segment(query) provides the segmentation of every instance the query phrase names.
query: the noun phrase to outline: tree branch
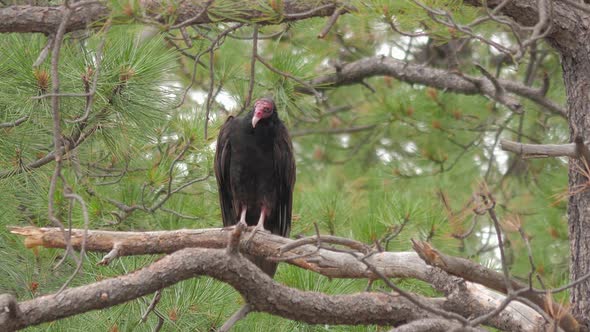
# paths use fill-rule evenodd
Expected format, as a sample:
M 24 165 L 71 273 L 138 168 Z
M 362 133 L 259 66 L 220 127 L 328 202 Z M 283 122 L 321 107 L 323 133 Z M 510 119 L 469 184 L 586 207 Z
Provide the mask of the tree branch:
M 390 76 L 407 83 L 414 84 L 420 84 L 457 93 L 472 95 L 473 94 L 483 94 L 491 97 L 496 95 L 497 91 L 496 87 L 486 77 L 477 77 L 461 74 L 456 72 L 413 64 L 383 56 L 364 58 L 341 66 L 338 71 L 322 75 L 310 81 L 309 84 L 319 90 L 334 87 L 345 85 L 357 84 L 370 77 L 377 76 Z M 500 86 L 506 91 L 518 96 L 526 98 L 544 107 L 551 112 L 565 118 L 567 113 L 563 107 L 546 98 L 541 91 L 527 86 L 521 83 L 497 78 L 494 83 Z M 298 87 L 300 92 L 311 94 L 305 87 Z
M 259 24 L 274 24 L 305 19 L 313 17 L 324 17 L 331 16 L 337 7 L 337 2 L 333 0 L 305 1 L 288 0 L 282 1 L 280 8 L 273 8 L 274 12 L 269 12 L 268 8 L 261 7 L 258 0 L 232 1 L 231 12 L 225 13 L 223 8 L 218 8 L 208 0 L 181 1 L 175 13 L 170 16 L 160 14 L 169 12 L 166 3 L 153 0 L 141 0 L 142 11 L 149 15 L 148 19 L 160 24 L 172 24 L 171 28 L 182 27 L 189 24 L 193 25 L 209 23 L 254 21 Z M 18 32 L 23 33 L 32 32 L 48 34 L 54 32 L 62 21 L 63 8 L 50 6 L 10 6 L 0 9 L 0 33 Z M 97 1 L 89 1 L 84 3 L 78 3 L 66 27 L 67 32 L 84 29 L 96 22 L 106 19 L 111 13 L 110 9 L 102 3 Z
M 505 297 L 476 284 L 466 283 L 455 277 L 450 276 L 439 269 L 428 266 L 414 252 L 377 252 L 366 258 L 366 262 L 388 277 L 416 278 L 431 284 L 438 290 L 450 297 L 444 309 L 458 313 L 465 317 L 481 315 L 487 313 L 504 301 Z M 170 253 L 188 247 L 200 247 L 222 249 L 227 247 L 228 235 L 232 232 L 231 228 L 146 232 L 121 232 L 90 230 L 86 239 L 86 251 L 108 252 L 116 248 L 117 256 Z M 241 251 L 249 255 L 283 259 L 291 256 L 295 258 L 287 262 L 329 277 L 342 278 L 364 278 L 375 279 L 376 277 L 364 264 L 348 252 L 335 251 L 322 248 L 318 249 L 313 245 L 304 245 L 293 248 L 285 255 L 279 254 L 282 248 L 291 248 L 296 241 L 266 233 L 260 233 L 249 242 L 245 240 L 241 240 Z M 485 323 L 503 330 L 520 331 L 534 331 L 543 325 L 543 318 L 532 309 L 518 302 L 513 302 L 497 316 L 492 317 Z M 63 236 L 57 228 L 12 227 L 10 232 L 25 236 L 25 243 L 27 247 L 43 246 L 51 248 L 65 248 Z M 73 229 L 70 241 L 74 248 L 80 248 L 83 230 Z
M 578 152 L 575 143 L 563 144 L 527 144 L 515 142 L 503 139 L 500 143 L 501 150 L 512 152 L 527 158 L 565 157 L 575 158 L 578 157 Z
M 9 331 L 66 317 L 93 310 L 109 307 L 155 292 L 160 289 L 196 276 L 206 275 L 227 283 L 239 291 L 253 309 L 312 324 L 397 325 L 421 318 L 432 318 L 433 315 L 418 308 L 402 297 L 380 293 L 361 293 L 349 295 L 327 295 L 320 293 L 302 291 L 284 286 L 274 281 L 252 263 L 241 255 L 227 255 L 225 250 L 190 248 L 179 251 L 167 256 L 147 267 L 127 275 L 105 280 L 89 285 L 68 289 L 57 295 L 47 295 L 19 303 L 18 307 L 22 313 L 16 320 L 3 313 L 0 316 L 0 330 Z M 422 299 L 437 305 L 436 301 L 424 298 Z
M 434 248 L 428 242 L 421 242 L 413 241 L 413 247 L 420 256 L 427 264 L 438 267 L 451 274 L 482 285 L 503 293 L 509 293 L 508 287 L 512 288 L 522 297 L 531 301 L 548 312 L 558 312 L 563 314 L 559 317 L 554 317 L 565 331 L 578 331 L 580 327 L 575 318 L 565 309 L 555 302 L 548 301 L 544 295 L 544 291 L 538 291 L 530 289 L 528 285 L 513 278 L 509 278 L 509 286 L 505 281 L 504 275 L 467 259 L 445 255 Z M 551 305 L 553 308 L 546 308 Z

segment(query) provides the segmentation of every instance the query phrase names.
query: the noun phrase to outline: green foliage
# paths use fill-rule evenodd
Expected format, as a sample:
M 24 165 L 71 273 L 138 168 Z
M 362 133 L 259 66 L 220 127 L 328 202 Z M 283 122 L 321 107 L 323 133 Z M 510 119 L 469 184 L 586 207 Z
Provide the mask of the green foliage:
M 473 259 L 494 269 L 499 267 L 495 233 L 487 215 L 478 217 L 471 237 L 457 238 L 472 226 L 472 205 L 461 213 L 482 180 L 486 180 L 497 200 L 497 209 L 508 239 L 509 268 L 516 277 L 526 279 L 530 268 L 524 240 L 504 222 L 518 217 L 531 244 L 536 270 L 548 286 L 557 286 L 567 281 L 568 245 L 565 217 L 566 165 L 562 160 L 520 161 L 498 150 L 496 138 L 522 139 L 526 141 L 565 142 L 569 138 L 566 123 L 525 100 L 523 115 L 514 114 L 484 97 L 453 94 L 418 85 L 410 85 L 388 77 L 373 77 L 360 84 L 327 89 L 328 107 L 351 106 L 348 111 L 328 113 L 328 108 L 303 92 L 299 83 L 256 63 L 254 97 L 273 95 L 292 133 L 300 133 L 294 140 L 298 168 L 294 202 L 292 236 L 313 235 L 315 222 L 323 232 L 371 243 L 378 241 L 390 251 L 411 251 L 410 239 L 426 240 L 445 253 Z M 87 99 L 81 97 L 60 97 L 63 135 L 70 138 L 83 131 L 90 137 L 67 155 L 62 173 L 70 189 L 83 197 L 89 209 L 91 228 L 118 230 L 165 230 L 221 226 L 220 214 L 212 168 L 215 138 L 227 112 L 238 112 L 246 100 L 250 79 L 251 41 L 233 37 L 251 35 L 252 27 L 245 27 L 220 41 L 212 60 L 207 51 L 213 38 L 228 27 L 220 22 L 196 29 L 202 34 L 187 46 L 178 32 L 141 40 L 141 27 L 130 24 L 142 9 L 137 2 L 126 7 L 114 0 L 115 24 L 129 23 L 80 38 L 68 34 L 62 49 L 59 75 L 62 93 L 85 93 L 96 72 L 97 48 L 106 37 L 97 89 L 88 118 L 82 120 Z M 23 125 L 0 129 L 0 170 L 20 172 L 0 181 L 0 291 L 13 293 L 21 300 L 56 291 L 76 268 L 71 258 L 55 268 L 64 250 L 30 250 L 6 230 L 7 225 L 51 226 L 47 216 L 48 186 L 54 163 L 30 170 L 25 166 L 52 151 L 52 128 L 50 98 L 35 98 L 51 92 L 50 57 L 37 67 L 32 67 L 47 40 L 40 35 L 0 35 L 0 124 L 28 116 Z M 409 46 L 408 38 L 390 31 L 390 19 L 403 31 L 426 31 L 433 37 L 413 39 L 412 54 L 404 60 L 425 63 L 425 56 L 435 57 L 429 65 L 446 68 L 449 59 L 431 56 L 428 50 L 466 35 L 432 21 L 422 9 L 410 2 L 374 1 L 353 1 L 359 12 L 343 15 L 325 39 L 315 38 L 326 22 L 322 18 L 290 23 L 289 29 L 271 39 L 259 40 L 258 54 L 276 69 L 305 81 L 332 71 L 334 60 L 349 62 L 387 52 L 394 55 Z M 243 302 L 233 288 L 208 278 L 194 278 L 165 289 L 157 310 L 164 318 L 165 331 L 207 331 L 225 321 Z M 145 324 L 139 321 L 151 298 L 147 298 L 32 328 L 28 331 L 151 331 L 158 321 L 153 313 Z M 283 263 L 275 279 L 291 287 L 334 294 L 347 294 L 365 290 L 366 281 L 329 279 Z M 256 312 L 237 324 L 235 331 L 284 331 L 378 331 L 378 327 L 312 326 Z M 81 274 L 74 279 L 72 287 L 137 270 L 158 257 L 124 257 L 105 267 L 96 265 L 102 256 L 89 252 Z M 487 46 L 473 41 L 467 46 L 468 59 L 459 57 L 459 69 L 466 74 L 480 75 L 470 62 L 474 57 L 492 73 L 498 61 Z M 544 46 L 548 54 L 538 66 L 553 82 L 547 94 L 550 99 L 563 102 L 559 59 Z M 427 5 L 450 11 L 459 23 L 471 22 L 479 13 L 458 1 L 426 1 Z M 69 202 L 64 198 L 60 179 L 55 200 L 59 218 L 77 228 L 83 227 L 82 212 L 76 205 L 69 216 Z M 245 9 L 232 2 L 215 1 L 210 14 L 214 17 L 237 17 Z M 221 92 L 209 107 L 208 136 L 204 137 L 210 59 L 213 63 L 214 87 Z M 501 78 L 523 81 L 527 63 L 527 58 L 519 65 L 504 65 Z M 393 280 L 403 288 L 430 296 L 438 295 L 429 286 L 414 280 Z M 264 20 L 281 18 L 275 2 L 261 1 Z M 476 34 L 506 38 L 503 30 L 490 24 L 473 29 Z M 187 54 L 201 54 L 200 63 L 176 53 L 169 40 L 176 40 Z M 371 129 L 330 136 L 329 131 L 371 125 Z M 260 26 L 261 36 L 280 32 L 283 26 Z M 166 192 L 198 178 L 203 178 L 168 198 Z M 126 215 L 116 204 L 141 207 Z M 193 70 L 197 75 L 181 107 L 184 91 L 191 83 Z M 375 289 L 388 289 L 378 281 Z M 301 135 L 309 130 L 320 134 Z

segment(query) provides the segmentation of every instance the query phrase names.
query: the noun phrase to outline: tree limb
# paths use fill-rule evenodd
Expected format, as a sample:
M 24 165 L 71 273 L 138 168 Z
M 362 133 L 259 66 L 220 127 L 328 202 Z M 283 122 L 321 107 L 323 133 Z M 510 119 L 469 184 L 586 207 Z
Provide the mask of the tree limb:
M 575 143 L 563 144 L 527 144 L 515 142 L 503 139 L 500 143 L 501 150 L 512 152 L 521 155 L 526 158 L 534 158 L 557 157 L 567 157 L 574 158 L 578 157 L 578 153 Z
M 349 295 L 327 295 L 320 293 L 302 291 L 284 286 L 274 281 L 252 263 L 241 255 L 227 255 L 225 250 L 213 249 L 190 248 L 181 250 L 163 258 L 149 266 L 124 276 L 108 279 L 88 285 L 68 289 L 59 294 L 47 295 L 19 303 L 18 307 L 22 313 L 16 320 L 3 313 L 0 316 L 0 330 L 9 331 L 43 323 L 89 311 L 113 306 L 155 292 L 160 289 L 196 276 L 206 275 L 227 283 L 239 291 L 253 309 L 312 324 L 340 324 L 363 325 L 371 324 L 386 325 L 398 325 L 421 318 L 433 318 L 432 314 L 416 307 L 403 297 L 380 293 L 361 293 Z
M 476 284 L 464 282 L 424 263 L 415 252 L 378 252 L 365 259 L 387 277 L 415 278 L 429 283 L 449 297 L 444 309 L 461 314 L 465 317 L 482 315 L 492 310 L 503 301 L 505 297 Z M 90 230 L 86 240 L 86 251 L 108 252 L 117 246 L 118 256 L 169 253 L 188 247 L 227 248 L 228 234 L 232 232 L 232 227 L 223 229 L 204 229 L 146 232 L 121 232 Z M 377 277 L 367 269 L 365 264 L 349 253 L 316 248 L 312 245 L 303 245 L 292 249 L 287 254 L 297 258 L 287 262 L 332 278 L 367 278 L 373 279 Z M 503 330 L 520 331 L 537 331 L 543 324 L 543 318 L 532 309 L 518 302 L 513 302 L 497 316 L 492 317 L 485 323 Z M 280 250 L 296 241 L 266 233 L 260 233 L 246 245 L 246 240 L 241 241 L 241 252 L 256 256 L 287 258 L 279 255 Z M 56 228 L 13 227 L 10 232 L 25 236 L 25 243 L 27 247 L 43 246 L 53 248 L 64 248 L 63 234 Z M 81 244 L 83 230 L 73 229 L 70 240 L 73 247 L 78 249 Z
M 342 65 L 338 71 L 322 75 L 308 82 L 318 90 L 334 87 L 361 83 L 364 79 L 375 76 L 390 76 L 407 83 L 414 84 L 419 84 L 457 93 L 472 95 L 473 94 L 483 94 L 491 97 L 496 96 L 497 89 L 487 78 L 466 75 L 451 71 L 413 64 L 383 56 L 376 56 L 362 59 Z M 551 112 L 563 117 L 567 116 L 565 108 L 546 98 L 541 91 L 527 86 L 521 83 L 508 80 L 498 79 L 494 82 L 508 92 L 528 99 L 544 107 Z M 298 87 L 300 92 L 311 94 L 306 87 Z
M 259 2 L 254 0 L 240 1 L 232 1 L 231 12 L 225 12 L 223 7 L 218 8 L 207 0 L 181 1 L 173 14 L 167 15 L 157 15 L 161 13 L 169 13 L 166 2 L 151 0 L 141 0 L 142 11 L 146 13 L 148 19 L 160 24 L 172 24 L 172 28 L 190 25 L 210 23 L 255 21 L 259 24 L 277 24 L 310 18 L 331 16 L 336 9 L 338 3 L 333 0 L 305 1 L 288 0 L 280 2 L 280 8 L 273 8 L 274 12 L 269 12 L 268 8 L 262 8 Z M 25 6 L 11 6 L 0 8 L 0 33 L 18 32 L 23 33 L 31 32 L 49 34 L 55 31 L 61 22 L 64 8 L 51 6 Z M 84 29 L 94 23 L 105 19 L 111 14 L 111 10 L 103 3 L 96 1 L 88 1 L 84 3 L 78 3 L 66 27 L 67 32 Z M 131 15 L 139 15 L 131 11 Z
M 557 312 L 561 313 L 561 317 L 554 317 L 565 331 L 579 331 L 580 325 L 573 316 L 557 303 L 549 301 L 544 295 L 544 291 L 537 291 L 533 289 L 529 289 L 529 285 L 526 284 L 513 278 L 509 279 L 509 285 L 506 284 L 504 275 L 467 259 L 445 255 L 434 248 L 428 242 L 423 242 L 413 241 L 413 247 L 420 256 L 427 264 L 438 267 L 451 274 L 462 278 L 485 286 L 503 293 L 507 293 L 510 287 L 518 292 L 520 296 L 531 301 L 548 312 Z M 546 308 L 552 305 L 552 309 Z

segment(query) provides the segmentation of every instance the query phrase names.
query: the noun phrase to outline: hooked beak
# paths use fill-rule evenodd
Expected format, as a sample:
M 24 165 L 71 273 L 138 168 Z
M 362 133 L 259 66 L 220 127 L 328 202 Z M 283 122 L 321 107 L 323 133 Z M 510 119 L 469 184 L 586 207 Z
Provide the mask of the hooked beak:
M 255 111 L 254 116 L 252 118 L 252 127 L 255 128 L 257 123 L 259 122 L 262 117 L 262 112 Z

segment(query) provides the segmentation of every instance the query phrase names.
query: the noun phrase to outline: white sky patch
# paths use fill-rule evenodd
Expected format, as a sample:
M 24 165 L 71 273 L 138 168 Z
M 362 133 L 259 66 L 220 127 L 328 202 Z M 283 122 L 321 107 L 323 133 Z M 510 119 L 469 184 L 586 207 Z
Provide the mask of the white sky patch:
M 348 135 L 342 135 L 338 138 L 340 138 L 340 142 L 342 146 L 342 147 L 347 148 L 350 146 L 350 136 Z
M 182 176 L 187 176 L 189 172 L 188 171 L 188 166 L 183 162 L 177 162 L 175 166 L 179 173 L 178 174 Z
M 166 135 L 162 136 L 161 141 L 162 143 L 173 142 L 177 141 L 179 138 L 178 134 L 173 134 L 171 135 Z
M 216 100 L 218 102 L 224 106 L 227 110 L 230 110 L 234 108 L 238 105 L 236 101 L 231 96 L 227 91 L 221 90 L 219 94 L 217 95 Z
M 206 100 L 207 97 L 207 93 L 205 91 L 199 90 L 190 90 L 188 93 L 189 98 L 194 102 L 198 103 L 199 104 L 204 104 Z
M 393 160 L 393 156 L 386 150 L 382 148 L 377 148 L 376 151 L 377 155 L 380 159 L 386 163 L 388 163 L 392 161 Z
M 486 226 L 474 233 L 481 241 L 482 245 L 486 245 L 486 242 L 488 247 L 497 246 L 498 244 L 497 234 L 492 226 Z M 499 270 L 502 267 L 501 262 L 500 249 L 497 247 L 490 251 L 485 252 L 481 254 L 482 258 L 486 259 L 491 263 L 488 267 Z
M 407 51 L 411 40 L 412 44 L 412 48 L 426 44 L 429 38 L 425 36 L 415 37 L 402 36 L 396 40 L 396 43 L 391 43 L 385 42 L 379 45 L 376 50 L 376 56 L 385 56 L 392 57 L 398 60 L 404 60 L 406 57 L 406 51 Z M 418 33 L 422 31 L 414 31 Z
M 509 47 L 511 43 L 507 33 L 503 32 L 493 34 L 490 38 L 490 40 L 505 47 Z M 499 50 L 492 46 L 490 46 L 491 51 L 494 55 L 498 55 L 502 53 Z
M 413 142 L 408 142 L 403 145 L 403 148 L 406 152 L 411 153 L 415 153 L 419 150 L 418 149 L 417 145 Z
M 386 146 L 391 146 L 392 142 L 392 140 L 388 138 L 381 138 L 380 140 L 381 144 L 382 144 Z
M 230 110 L 237 106 L 237 102 L 232 98 L 230 94 L 223 90 L 221 90 L 218 94 L 215 100 L 224 106 L 228 110 Z M 188 94 L 190 99 L 194 102 L 200 105 L 204 105 L 206 101 L 208 94 L 206 91 L 200 90 L 190 90 Z
M 215 151 L 216 149 L 217 144 L 217 140 L 213 142 L 208 145 L 208 146 L 211 151 Z
M 509 157 L 507 152 L 502 150 L 497 143 L 493 151 L 494 157 L 499 170 L 502 174 L 506 173 L 508 169 L 508 161 Z M 489 133 L 491 134 L 485 135 L 484 140 L 486 147 L 490 147 L 494 144 L 495 138 L 495 134 Z M 483 151 L 485 156 L 490 159 L 489 149 L 484 149 Z M 486 172 L 487 170 L 482 167 L 482 172 Z M 484 166 L 487 167 L 487 164 Z
M 175 99 L 176 98 L 178 94 L 178 90 L 182 88 L 182 85 L 178 82 L 171 82 L 168 84 L 164 84 L 160 86 L 161 89 L 165 96 L 171 99 Z
M 508 161 L 509 157 L 507 152 L 502 150 L 498 144 L 495 148 L 494 151 L 495 158 L 500 172 L 503 174 L 507 173 L 508 167 Z

